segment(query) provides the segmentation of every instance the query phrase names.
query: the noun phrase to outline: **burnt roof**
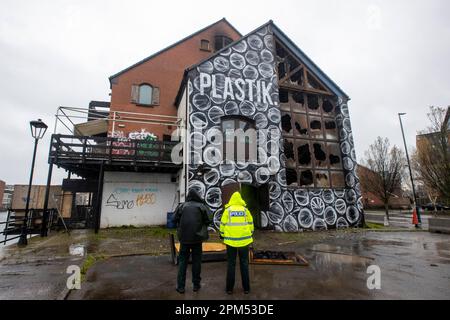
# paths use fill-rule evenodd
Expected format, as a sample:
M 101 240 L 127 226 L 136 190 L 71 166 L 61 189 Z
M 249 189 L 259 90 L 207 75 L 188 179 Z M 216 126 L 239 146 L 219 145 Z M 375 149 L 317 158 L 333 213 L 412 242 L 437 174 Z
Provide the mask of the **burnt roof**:
M 238 42 L 244 39 L 265 26 L 270 25 L 273 27 L 274 36 L 288 48 L 303 62 L 306 67 L 318 77 L 331 92 L 337 95 L 349 100 L 349 96 L 310 59 L 288 36 L 282 31 L 276 25 L 271 19 L 268 22 L 260 26 L 239 39 L 233 42 L 210 56 L 187 68 L 184 73 L 174 104 L 178 107 L 186 82 L 187 73 L 201 64 L 206 61 L 219 54 L 223 51 L 233 46 Z

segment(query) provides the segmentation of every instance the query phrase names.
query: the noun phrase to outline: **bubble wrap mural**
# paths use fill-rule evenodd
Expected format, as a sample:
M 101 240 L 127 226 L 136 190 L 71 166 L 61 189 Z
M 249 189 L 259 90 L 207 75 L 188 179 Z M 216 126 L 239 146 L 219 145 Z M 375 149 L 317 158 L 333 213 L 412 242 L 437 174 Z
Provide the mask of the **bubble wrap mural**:
M 260 214 L 261 227 L 284 232 L 298 232 L 305 229 L 318 230 L 355 226 L 361 222 L 363 212 L 359 180 L 355 174 L 356 159 L 347 102 L 344 98 L 335 96 L 335 121 L 339 136 L 339 142 L 345 185 L 339 188 L 304 188 L 288 186 L 286 175 L 287 166 L 282 133 L 282 114 L 280 109 L 277 66 L 277 56 L 272 26 L 268 24 L 203 62 L 188 72 L 188 102 L 189 158 L 188 187 L 198 190 L 213 213 L 215 227 L 219 226 L 222 210 L 222 187 L 232 183 L 240 182 L 256 186 L 267 184 L 269 192 L 269 210 L 254 214 Z M 223 135 L 222 122 L 228 116 L 240 116 L 251 120 L 257 132 L 257 162 L 242 162 L 223 159 L 222 140 Z M 199 174 L 200 160 L 209 169 Z

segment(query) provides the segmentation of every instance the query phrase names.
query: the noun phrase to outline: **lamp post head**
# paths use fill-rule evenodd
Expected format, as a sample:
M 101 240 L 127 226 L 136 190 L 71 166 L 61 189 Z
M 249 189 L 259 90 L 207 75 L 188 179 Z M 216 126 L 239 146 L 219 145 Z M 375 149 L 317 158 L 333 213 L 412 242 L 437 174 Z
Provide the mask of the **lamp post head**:
M 398 113 L 399 116 L 406 115 L 406 113 Z
M 30 126 L 32 137 L 36 139 L 41 139 L 44 135 L 48 127 L 41 119 L 37 119 L 39 120 L 30 121 Z

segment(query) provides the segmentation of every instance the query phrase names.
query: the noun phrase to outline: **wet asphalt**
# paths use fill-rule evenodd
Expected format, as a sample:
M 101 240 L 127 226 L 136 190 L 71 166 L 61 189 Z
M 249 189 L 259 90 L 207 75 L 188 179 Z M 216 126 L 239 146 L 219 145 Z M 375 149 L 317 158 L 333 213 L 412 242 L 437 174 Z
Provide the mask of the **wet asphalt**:
M 295 251 L 303 256 L 309 261 L 309 266 L 250 265 L 251 291 L 247 296 L 243 294 L 238 270 L 234 295 L 228 295 L 224 292 L 226 268 L 226 262 L 210 262 L 202 264 L 202 289 L 198 292 L 192 292 L 191 275 L 189 266 L 187 278 L 186 294 L 180 294 L 175 291 L 177 267 L 172 264 L 168 256 L 136 256 L 109 258 L 99 262 L 90 268 L 80 290 L 72 290 L 66 298 L 71 299 L 235 299 L 243 300 L 248 299 L 450 299 L 450 236 L 425 232 L 371 232 L 336 233 L 324 238 L 320 238 L 320 242 L 300 244 L 292 243 L 277 247 L 276 250 Z M 366 270 L 371 264 L 380 267 L 381 289 L 368 289 L 367 282 L 369 275 Z

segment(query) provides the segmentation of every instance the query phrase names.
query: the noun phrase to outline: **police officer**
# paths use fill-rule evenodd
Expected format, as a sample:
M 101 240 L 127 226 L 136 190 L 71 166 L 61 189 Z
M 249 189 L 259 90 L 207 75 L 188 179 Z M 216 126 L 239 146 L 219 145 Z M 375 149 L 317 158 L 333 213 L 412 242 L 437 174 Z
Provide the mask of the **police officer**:
M 226 290 L 227 294 L 232 294 L 235 281 L 235 274 L 236 256 L 239 255 L 240 268 L 244 293 L 248 294 L 250 290 L 249 271 L 249 246 L 253 241 L 252 235 L 254 231 L 253 218 L 239 192 L 234 192 L 225 208 L 221 218 L 220 231 L 220 235 L 227 247 L 227 259 L 228 263 L 227 267 Z

